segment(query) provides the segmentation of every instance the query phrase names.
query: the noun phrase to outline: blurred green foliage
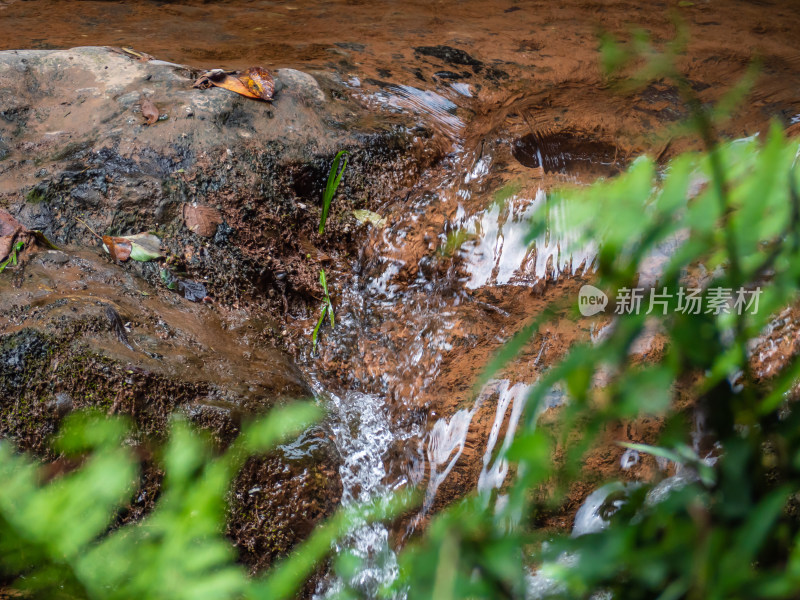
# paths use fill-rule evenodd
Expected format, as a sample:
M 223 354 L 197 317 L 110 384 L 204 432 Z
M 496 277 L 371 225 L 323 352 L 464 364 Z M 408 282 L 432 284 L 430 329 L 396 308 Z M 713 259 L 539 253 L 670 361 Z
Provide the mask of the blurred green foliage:
M 529 396 L 524 423 L 507 455 L 517 467 L 516 479 L 506 491 L 509 500 L 501 506 L 469 500 L 437 517 L 423 541 L 407 549 L 403 571 L 410 598 L 524 598 L 531 567 L 542 566 L 550 581 L 537 597 L 584 598 L 603 590 L 618 598 L 796 598 L 800 592 L 800 413 L 793 409 L 800 359 L 791 358 L 780 376 L 766 382 L 752 373 L 747 347 L 783 309 L 796 301 L 800 279 L 800 247 L 798 145 L 775 126 L 765 140 L 747 139 L 716 146 L 710 152 L 682 155 L 660 171 L 652 160 L 640 158 L 621 177 L 550 198 L 564 204 L 572 218 L 569 227 L 582 233 L 580 243 L 600 240 L 595 284 L 613 297 L 617 289 L 635 287 L 644 260 L 653 255 L 665 257 L 655 290 L 672 292 L 667 314 L 619 314 L 606 336 L 597 342 L 577 345 L 536 383 Z M 597 444 L 607 425 L 647 415 L 665 419 L 661 447 L 632 446 L 681 464 L 685 475 L 663 501 L 654 501 L 653 484 L 634 488 L 604 531 L 576 537 L 543 535 L 535 527 L 536 515 L 564 496 L 571 482 L 580 480 L 584 456 Z M 700 272 L 710 274 L 707 288 L 762 289 L 757 311 L 709 313 L 687 314 L 678 311 L 676 290 Z M 718 466 L 712 468 L 691 450 L 691 412 L 674 402 L 682 389 L 706 419 L 707 434 L 717 442 Z M 649 323 L 655 321 L 668 342 L 664 355 L 641 366 L 631 359 L 631 348 Z M 560 411 L 557 437 L 537 428 L 538 406 L 555 384 L 568 391 L 569 403 Z M 486 378 L 538 332 L 546 314 L 514 339 L 490 368 Z M 439 577 L 447 572 L 448 593 L 439 596 Z M 714 183 L 716 160 L 726 177 L 720 186 Z M 549 500 L 534 492 L 544 486 L 554 488 Z M 557 447 L 567 453 L 565 461 L 554 462 Z
M 225 499 L 231 481 L 248 456 L 271 449 L 279 440 L 296 433 L 316 419 L 319 411 L 313 404 L 299 404 L 275 411 L 265 419 L 250 424 L 225 452 L 215 456 L 210 441 L 178 417 L 173 420 L 170 438 L 159 459 L 166 474 L 156 508 L 139 523 L 113 528 L 114 519 L 136 488 L 138 461 L 125 441 L 130 429 L 124 421 L 92 413 L 77 413 L 68 417 L 54 445 L 64 458 L 77 462 L 78 467 L 43 484 L 41 464 L 15 453 L 7 442 L 0 443 L 0 568 L 4 579 L 40 598 L 144 599 L 148 598 L 197 599 L 241 598 L 247 591 L 252 599 L 289 597 L 311 570 L 311 565 L 299 564 L 277 567 L 270 594 L 259 593 L 255 581 L 247 579 L 244 568 L 236 564 L 233 547 L 224 537 Z M 312 560 L 320 557 L 318 538 L 305 552 Z M 327 551 L 335 532 L 329 530 L 323 542 Z
M 800 281 L 800 175 L 797 166 L 800 146 L 775 125 L 766 136 L 719 143 L 714 133 L 752 81 L 751 72 L 716 106 L 704 105 L 674 65 L 675 53 L 656 54 L 642 35 L 625 46 L 604 38 L 603 64 L 611 71 L 624 69 L 626 76 L 616 81 L 625 91 L 665 76 L 676 85 L 691 113 L 689 120 L 672 133 L 700 132 L 706 151 L 680 155 L 663 168 L 647 157 L 638 158 L 620 177 L 550 195 L 548 203 L 562 205 L 569 222 L 544 222 L 546 215 L 531 223 L 531 240 L 546 227 L 554 239 L 576 239 L 577 249 L 591 243 L 598 247 L 593 283 L 613 298 L 624 288 L 635 288 L 644 269 L 658 262 L 657 281 L 644 287 L 644 308 L 651 292 L 669 295 L 667 310 L 618 315 L 600 340 L 576 345 L 531 388 L 522 425 L 506 457 L 517 467 L 503 503 L 471 498 L 436 516 L 423 538 L 408 546 L 402 556 L 403 578 L 397 585 L 412 598 L 628 598 L 691 599 L 800 598 L 800 411 L 795 410 L 800 359 L 789 356 L 780 375 L 767 380 L 752 372 L 748 347 L 782 310 L 796 303 Z M 581 481 L 583 461 L 610 425 L 646 416 L 664 419 L 660 446 L 628 445 L 633 449 L 679 464 L 680 475 L 661 482 L 616 487 L 595 515 L 602 513 L 605 529 L 582 535 L 544 533 L 536 527 L 537 516 L 559 504 L 573 482 Z M 563 317 L 563 307 L 554 306 L 517 334 L 489 364 L 479 386 L 511 360 L 555 314 Z M 710 288 L 761 290 L 757 311 L 706 311 Z M 536 428 L 545 395 L 556 386 L 567 391 L 569 401 L 560 411 L 556 430 Z M 645 327 L 660 331 L 667 341 L 665 351 L 644 361 L 632 359 L 632 345 L 646 334 Z M 680 287 L 702 287 L 704 301 L 699 315 L 678 310 Z M 713 449 L 701 457 L 693 446 L 694 415 L 704 416 L 706 437 L 714 441 Z M 574 318 L 578 319 L 576 297 L 571 301 Z
M 52 477 L 41 463 L 15 452 L 9 442 L 0 443 L 0 581 L 25 593 L 25 597 L 55 599 L 276 600 L 293 597 L 329 552 L 334 539 L 355 525 L 392 517 L 407 507 L 412 499 L 404 495 L 340 511 L 318 528 L 293 553 L 277 563 L 263 577 L 251 578 L 236 560 L 234 549 L 224 535 L 227 499 L 232 480 L 249 456 L 273 449 L 278 442 L 291 438 L 320 418 L 318 405 L 300 403 L 272 411 L 268 416 L 249 424 L 223 453 L 216 452 L 209 437 L 179 417 L 173 418 L 170 437 L 157 458 L 165 476 L 154 510 L 139 522 L 118 526 L 116 519 L 137 488 L 139 462 L 128 440 L 132 430 L 126 420 L 92 412 L 78 412 L 68 416 L 53 443 L 65 472 Z

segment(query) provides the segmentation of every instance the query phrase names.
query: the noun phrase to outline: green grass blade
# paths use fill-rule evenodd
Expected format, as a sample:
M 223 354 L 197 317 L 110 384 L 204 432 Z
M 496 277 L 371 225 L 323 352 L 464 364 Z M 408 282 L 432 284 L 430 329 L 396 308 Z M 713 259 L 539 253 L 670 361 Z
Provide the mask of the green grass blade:
M 320 316 L 312 334 L 312 339 L 314 350 L 316 348 L 319 331 L 326 314 L 329 316 L 332 330 L 334 327 L 334 316 L 333 307 L 327 287 L 327 281 L 324 269 L 321 269 L 319 277 L 320 283 L 324 293 L 323 302 L 321 309 Z
M 340 151 L 335 158 L 332 167 L 331 174 L 336 173 L 337 174 L 331 186 L 330 184 L 331 196 L 337 190 L 342 178 L 348 162 L 347 158 L 345 157 L 340 170 L 339 165 L 341 157 L 346 156 L 347 152 L 345 151 Z
M 320 269 L 320 275 L 319 277 L 322 288 L 326 297 L 330 295 L 327 288 L 326 277 L 324 269 Z
M 17 242 L 13 249 L 11 254 L 11 258 L 13 266 L 17 266 L 17 262 L 18 252 L 20 252 L 24 246 L 24 242 L 20 241 L 21 242 Z
M 337 189 L 340 183 L 347 164 L 347 159 L 345 158 L 340 170 L 339 165 L 343 156 L 347 156 L 347 151 L 342 150 L 337 153 L 332 164 L 323 194 L 323 201 L 321 218 L 319 228 L 320 235 L 324 232 L 324 227 L 327 220 L 331 203 Z
M 323 304 L 318 321 L 312 333 L 313 350 L 316 350 L 318 338 L 319 331 L 326 314 L 327 304 Z

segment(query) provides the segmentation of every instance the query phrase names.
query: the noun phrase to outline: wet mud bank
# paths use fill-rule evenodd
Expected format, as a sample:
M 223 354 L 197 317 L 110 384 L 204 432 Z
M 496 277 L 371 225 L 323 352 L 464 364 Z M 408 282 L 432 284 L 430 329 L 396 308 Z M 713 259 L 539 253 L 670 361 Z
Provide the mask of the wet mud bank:
M 315 310 L 321 294 L 318 272 L 353 254 L 365 231 L 352 210 L 375 208 L 391 191 L 410 184 L 436 156 L 413 152 L 426 131 L 410 131 L 399 116 L 374 117 L 352 102 L 328 79 L 289 69 L 276 72 L 277 90 L 273 103 L 255 102 L 222 89 L 192 90 L 197 71 L 156 60 L 144 62 L 105 47 L 67 50 L 0 52 L 0 205 L 27 228 L 41 231 L 58 249 L 24 248 L 18 265 L 5 271 L 0 287 L 0 435 L 49 460 L 48 440 L 69 411 L 90 408 L 131 417 L 136 427 L 135 442 L 146 457 L 168 431 L 170 416 L 177 412 L 210 432 L 221 448 L 236 436 L 241 422 L 278 404 L 313 396 L 312 386 L 289 353 L 294 346 L 284 326 L 290 315 Z M 259 570 L 283 554 L 334 509 L 342 492 L 337 470 L 340 459 L 322 428 L 313 428 L 293 449 L 249 461 L 232 490 L 229 534 L 246 563 Z M 104 235 L 155 234 L 162 240 L 163 260 L 114 262 L 90 230 Z M 348 176 L 330 213 L 324 238 L 318 234 L 321 193 L 332 156 L 342 148 L 349 152 Z M 154 505 L 162 475 L 146 460 L 140 492 L 121 518 L 137 518 Z M 148 125 L 142 111 L 147 99 L 164 118 Z M 169 289 L 172 276 L 195 287 Z M 189 223 L 186 216 L 199 206 L 202 216 Z

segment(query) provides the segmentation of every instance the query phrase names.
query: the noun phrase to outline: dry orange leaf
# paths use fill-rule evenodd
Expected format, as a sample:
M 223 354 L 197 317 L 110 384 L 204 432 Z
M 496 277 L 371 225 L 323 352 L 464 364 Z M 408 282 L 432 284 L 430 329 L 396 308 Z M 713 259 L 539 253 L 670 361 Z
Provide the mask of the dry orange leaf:
M 253 67 L 246 70 L 239 75 L 239 79 L 243 82 L 249 91 L 256 97 L 266 101 L 271 101 L 274 90 L 274 79 L 268 71 L 260 67 Z
M 214 82 L 214 85 L 230 90 L 244 96 L 258 99 L 257 95 L 251 92 L 245 84 L 239 78 L 231 76 L 226 76 L 223 80 L 218 83 Z
M 151 125 L 157 122 L 159 118 L 159 112 L 157 108 L 153 102 L 149 99 L 144 99 L 141 103 L 141 111 L 142 115 L 145 119 L 147 124 Z
M 222 216 L 219 211 L 212 207 L 192 204 L 183 204 L 183 215 L 184 221 L 188 229 L 198 235 L 205 237 L 212 237 L 216 232 L 218 225 L 222 223 Z
M 194 83 L 193 87 L 205 89 L 211 86 L 221 87 L 250 98 L 271 101 L 274 90 L 274 81 L 271 75 L 267 70 L 260 67 L 252 67 L 239 74 L 230 73 L 217 69 L 203 73 Z

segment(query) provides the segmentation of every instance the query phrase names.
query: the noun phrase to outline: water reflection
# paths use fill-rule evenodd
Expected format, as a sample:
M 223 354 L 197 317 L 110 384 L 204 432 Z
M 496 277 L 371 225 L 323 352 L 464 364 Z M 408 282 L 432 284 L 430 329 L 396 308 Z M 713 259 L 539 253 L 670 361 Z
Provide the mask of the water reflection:
M 511 384 L 509 380 L 492 380 L 484 386 L 470 409 L 461 409 L 449 418 L 442 418 L 436 421 L 427 436 L 428 482 L 420 517 L 425 516 L 433 505 L 438 489 L 451 472 L 464 451 L 473 418 L 483 405 L 492 402 L 496 402 L 495 418 L 485 446 L 477 488 L 479 492 L 489 492 L 502 486 L 508 474 L 509 465 L 505 455 L 513 440 L 527 397 L 529 386 L 522 383 Z M 495 448 L 505 425 L 505 436 L 498 452 L 495 456 Z
M 596 253 L 596 247 L 592 244 L 579 244 L 578 234 L 565 233 L 557 239 L 552 236 L 551 231 L 568 232 L 568 212 L 563 203 L 550 203 L 545 191 L 539 188 L 531 201 L 519 195 L 504 203 L 495 203 L 485 210 L 462 220 L 460 227 L 470 239 L 461 246 L 460 256 L 463 260 L 469 278 L 464 285 L 471 290 L 490 285 L 531 285 L 541 280 L 556 279 L 562 275 L 580 274 L 590 265 Z M 528 240 L 533 221 L 543 219 L 547 224 L 545 230 L 532 241 Z
M 439 487 L 446 478 L 460 457 L 464 449 L 469 428 L 473 417 L 480 405 L 480 397 L 471 410 L 461 409 L 448 419 L 444 418 L 438 420 L 434 425 L 429 434 L 427 448 L 427 453 L 430 475 L 421 514 L 423 516 L 428 513 L 432 505 Z
M 519 383 L 512 386 L 507 380 L 500 384 L 497 392 L 498 396 L 496 415 L 487 442 L 483 458 L 483 464 L 478 483 L 478 492 L 485 493 L 500 488 L 504 482 L 508 473 L 509 465 L 505 455 L 513 440 L 527 397 L 529 386 Z M 511 410 L 503 442 L 493 464 L 490 465 L 497 442 L 508 411 L 509 404 L 511 404 Z
M 453 140 L 459 139 L 465 125 L 462 119 L 456 114 L 458 107 L 454 102 L 438 93 L 430 90 L 424 90 L 408 85 L 384 84 L 380 82 L 375 82 L 382 86 L 381 90 L 372 95 L 371 99 L 390 109 L 402 112 L 410 112 L 424 117 L 426 122 L 432 125 L 447 137 Z M 469 86 L 463 87 L 453 88 L 459 95 L 469 96 Z

